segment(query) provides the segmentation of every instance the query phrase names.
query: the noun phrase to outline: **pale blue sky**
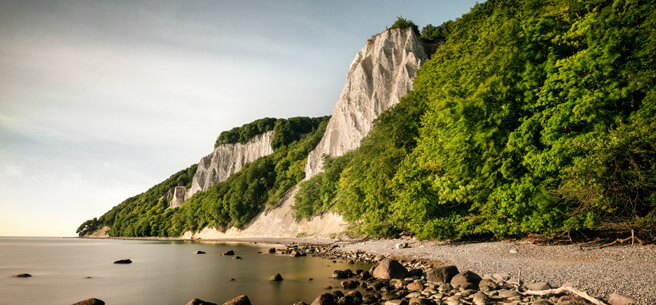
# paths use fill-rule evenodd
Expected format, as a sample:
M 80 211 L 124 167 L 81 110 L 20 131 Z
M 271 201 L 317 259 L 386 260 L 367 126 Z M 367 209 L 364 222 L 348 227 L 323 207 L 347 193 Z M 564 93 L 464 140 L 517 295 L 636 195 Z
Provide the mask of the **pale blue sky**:
M 211 152 L 215 139 L 221 131 L 264 117 L 318 116 L 330 114 L 340 93 L 351 61 L 372 34 L 382 31 L 400 15 L 412 20 L 421 27 L 429 23 L 436 25 L 466 13 L 476 1 L 112 1 L 0 0 L 0 235 L 73 236 L 78 225 L 87 219 L 99 216 L 126 198 L 142 192 Z

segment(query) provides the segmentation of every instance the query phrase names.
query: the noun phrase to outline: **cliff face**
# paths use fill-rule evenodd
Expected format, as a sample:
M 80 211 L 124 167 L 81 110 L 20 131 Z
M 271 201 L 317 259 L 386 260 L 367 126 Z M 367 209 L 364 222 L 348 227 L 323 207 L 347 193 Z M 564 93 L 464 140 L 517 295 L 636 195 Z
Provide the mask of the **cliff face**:
M 324 153 L 331 156 L 340 156 L 351 150 L 358 148 L 361 140 L 372 128 L 374 120 L 383 112 L 390 107 L 398 103 L 400 98 L 412 89 L 413 80 L 420 65 L 429 58 L 426 49 L 431 47 L 423 44 L 419 36 L 414 33 L 410 27 L 405 29 L 390 29 L 383 32 L 367 43 L 354 59 L 347 75 L 347 79 L 321 142 L 309 155 L 305 170 L 307 179 L 314 175 L 322 170 L 321 157 Z
M 179 207 L 196 193 L 200 191 L 205 191 L 212 186 L 220 182 L 224 181 L 233 174 L 240 171 L 245 164 L 255 161 L 259 158 L 273 153 L 273 149 L 271 144 L 273 137 L 273 131 L 269 131 L 256 136 L 244 144 L 239 143 L 231 144 L 223 144 L 216 147 L 212 153 L 202 158 L 194 175 L 190 189 L 186 189 L 182 186 L 178 186 L 171 189 L 164 195 L 169 201 L 169 208 Z

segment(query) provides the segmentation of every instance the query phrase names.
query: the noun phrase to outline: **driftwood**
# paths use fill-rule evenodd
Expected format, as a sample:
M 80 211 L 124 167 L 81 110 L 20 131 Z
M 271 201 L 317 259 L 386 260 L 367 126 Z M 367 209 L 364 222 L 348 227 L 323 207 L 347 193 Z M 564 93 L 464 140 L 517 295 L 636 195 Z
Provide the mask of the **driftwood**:
M 524 292 L 520 292 L 521 294 L 526 295 L 534 295 L 538 296 L 553 295 L 561 294 L 569 292 L 570 293 L 578 296 L 596 305 L 608 305 L 604 302 L 596 299 L 584 292 L 568 286 L 564 286 L 559 288 L 553 289 L 541 290 L 537 291 L 529 290 Z
M 631 236 L 628 237 L 623 239 L 619 239 L 619 238 L 612 242 L 604 245 L 599 246 L 599 249 L 611 246 L 618 243 L 622 243 L 621 244 L 631 241 L 631 246 L 634 246 L 636 240 L 637 241 L 641 244 L 641 245 L 645 243 L 635 235 L 633 228 L 631 231 Z

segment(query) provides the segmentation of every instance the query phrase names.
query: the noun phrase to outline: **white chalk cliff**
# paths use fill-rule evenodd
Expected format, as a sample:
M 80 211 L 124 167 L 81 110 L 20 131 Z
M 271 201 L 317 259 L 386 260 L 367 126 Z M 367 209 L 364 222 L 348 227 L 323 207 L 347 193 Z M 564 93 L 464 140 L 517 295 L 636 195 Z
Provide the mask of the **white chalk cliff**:
M 324 135 L 317 147 L 309 154 L 305 169 L 306 179 L 311 177 L 322 170 L 322 155 L 340 156 L 351 150 L 358 148 L 361 141 L 372 128 L 374 120 L 387 109 L 399 102 L 400 98 L 412 89 L 413 80 L 418 69 L 429 57 L 419 36 L 409 28 L 404 29 L 389 29 L 379 34 L 367 43 L 354 59 L 350 67 L 345 85 L 336 105 Z
M 178 186 L 172 189 L 165 195 L 169 201 L 169 208 L 179 207 L 196 193 L 200 191 L 205 191 L 214 185 L 225 180 L 233 174 L 239 172 L 245 164 L 252 162 L 260 158 L 273 153 L 272 143 L 273 135 L 273 131 L 268 131 L 254 137 L 244 144 L 239 143 L 231 144 L 222 144 L 216 147 L 212 153 L 204 157 L 199 161 L 197 169 L 194 175 L 190 189 L 186 189 L 182 186 Z

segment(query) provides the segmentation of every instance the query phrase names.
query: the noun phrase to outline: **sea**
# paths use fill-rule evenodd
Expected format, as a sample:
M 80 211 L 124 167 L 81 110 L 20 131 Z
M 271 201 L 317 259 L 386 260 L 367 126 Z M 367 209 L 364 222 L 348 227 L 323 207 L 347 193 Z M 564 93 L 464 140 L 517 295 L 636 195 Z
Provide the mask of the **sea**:
M 72 304 L 91 297 L 100 299 L 109 305 L 132 304 L 160 304 L 183 305 L 194 298 L 219 304 L 239 295 L 247 295 L 253 305 L 290 305 L 300 301 L 310 303 L 319 295 L 327 291 L 327 286 L 340 287 L 339 281 L 329 277 L 334 270 L 352 269 L 369 269 L 370 264 L 352 264 L 315 257 L 295 257 L 268 254 L 268 249 L 274 245 L 246 242 L 238 243 L 186 241 L 170 241 L 21 237 L 0 237 L 0 304 Z M 230 249 L 243 259 L 238 260 L 218 254 Z M 278 273 L 282 275 L 284 281 L 270 282 L 268 278 Z M 131 259 L 133 264 L 113 264 L 118 259 Z M 29 273 L 33 277 L 17 278 L 12 276 L 21 273 Z M 194 254 L 199 249 L 207 254 Z

